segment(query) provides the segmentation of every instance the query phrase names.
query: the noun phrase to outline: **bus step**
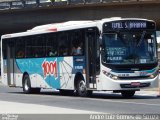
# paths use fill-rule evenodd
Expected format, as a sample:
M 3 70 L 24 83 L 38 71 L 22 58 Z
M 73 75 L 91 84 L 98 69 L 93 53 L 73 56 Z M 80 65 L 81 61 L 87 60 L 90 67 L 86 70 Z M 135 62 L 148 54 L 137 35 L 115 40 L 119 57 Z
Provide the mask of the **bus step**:
M 16 85 L 14 84 L 10 84 L 9 87 L 16 87 Z

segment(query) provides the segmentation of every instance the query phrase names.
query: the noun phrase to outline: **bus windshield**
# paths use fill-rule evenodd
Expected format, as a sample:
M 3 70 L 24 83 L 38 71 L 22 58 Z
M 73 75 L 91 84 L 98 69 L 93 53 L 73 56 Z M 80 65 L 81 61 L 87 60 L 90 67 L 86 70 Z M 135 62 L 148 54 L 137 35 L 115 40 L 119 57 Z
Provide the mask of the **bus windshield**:
M 119 32 L 114 32 L 104 33 L 102 36 L 102 44 L 103 42 L 102 49 L 102 62 L 108 64 L 149 64 L 155 63 L 157 61 L 156 48 L 156 39 L 155 32 L 147 31 L 131 31 L 129 32 L 125 31 L 121 31 Z

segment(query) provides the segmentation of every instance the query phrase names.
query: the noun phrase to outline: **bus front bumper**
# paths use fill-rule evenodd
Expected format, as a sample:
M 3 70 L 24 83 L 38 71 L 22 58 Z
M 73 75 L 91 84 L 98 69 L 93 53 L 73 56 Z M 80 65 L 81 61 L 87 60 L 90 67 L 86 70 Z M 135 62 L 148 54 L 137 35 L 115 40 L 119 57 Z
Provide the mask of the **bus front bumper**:
M 159 83 L 159 76 L 155 76 L 157 77 L 150 79 L 146 79 L 140 80 L 142 79 L 136 80 L 115 80 L 105 76 L 104 75 L 102 80 L 101 78 L 99 81 L 99 83 L 97 83 L 97 90 L 108 90 L 112 91 L 117 90 L 137 90 L 145 88 L 153 88 L 158 87 Z

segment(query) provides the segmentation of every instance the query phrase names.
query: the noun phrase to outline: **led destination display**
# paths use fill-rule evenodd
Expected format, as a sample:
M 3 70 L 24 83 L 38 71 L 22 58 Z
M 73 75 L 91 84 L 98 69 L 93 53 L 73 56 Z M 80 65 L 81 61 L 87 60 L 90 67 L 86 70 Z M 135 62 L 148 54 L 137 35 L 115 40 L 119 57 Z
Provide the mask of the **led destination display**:
M 103 29 L 104 33 L 105 31 L 120 30 L 132 30 L 137 29 L 135 30 L 140 29 L 147 29 L 145 30 L 150 29 L 155 29 L 155 23 L 153 22 L 147 21 L 137 20 L 139 21 L 135 20 L 130 21 L 132 20 L 128 20 L 126 21 L 115 21 L 106 23 L 103 25 Z

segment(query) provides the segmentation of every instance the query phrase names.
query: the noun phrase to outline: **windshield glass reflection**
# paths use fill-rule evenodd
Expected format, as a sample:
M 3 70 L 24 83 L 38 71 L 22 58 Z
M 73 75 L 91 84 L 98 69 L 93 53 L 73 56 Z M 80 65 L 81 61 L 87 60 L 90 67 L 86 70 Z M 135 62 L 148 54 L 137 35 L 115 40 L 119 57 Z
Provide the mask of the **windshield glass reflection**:
M 102 52 L 102 61 L 103 63 L 112 64 L 142 64 L 151 63 L 155 63 L 157 59 L 156 52 L 156 41 L 154 32 L 140 31 L 142 32 L 125 32 L 111 33 L 107 33 L 103 34 L 102 39 L 103 43 Z

